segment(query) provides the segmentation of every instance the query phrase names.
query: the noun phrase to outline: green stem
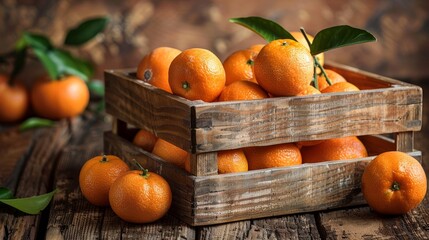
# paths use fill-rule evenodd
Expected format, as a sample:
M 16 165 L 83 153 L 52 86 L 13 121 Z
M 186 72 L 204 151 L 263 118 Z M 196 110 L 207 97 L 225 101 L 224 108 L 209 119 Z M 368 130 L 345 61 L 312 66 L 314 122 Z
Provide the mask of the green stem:
M 139 162 L 134 159 L 134 161 L 138 167 L 142 172 L 140 175 L 147 179 L 150 176 L 149 171 L 149 170 L 144 168 Z
M 332 85 L 332 83 L 330 79 L 325 71 L 323 67 L 318 60 L 316 56 L 313 56 L 316 64 L 317 66 L 321 71 L 326 80 L 329 85 Z
M 316 63 L 317 60 L 315 56 L 313 56 L 314 60 L 314 66 L 313 81 L 312 79 L 315 88 L 319 90 L 319 88 L 317 78 L 317 67 L 318 65 Z M 304 28 L 302 27 L 301 26 L 300 30 L 304 37 L 307 43 L 311 50 L 311 43 L 306 33 Z

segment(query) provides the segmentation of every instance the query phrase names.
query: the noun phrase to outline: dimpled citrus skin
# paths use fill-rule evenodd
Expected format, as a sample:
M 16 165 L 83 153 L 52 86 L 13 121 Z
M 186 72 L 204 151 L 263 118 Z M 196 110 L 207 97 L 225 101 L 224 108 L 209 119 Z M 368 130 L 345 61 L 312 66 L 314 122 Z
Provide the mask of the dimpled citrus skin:
M 365 199 L 371 207 L 377 212 L 384 214 L 403 214 L 417 207 L 425 197 L 427 189 L 427 181 L 425 171 L 417 160 L 405 153 L 397 151 L 389 151 L 379 155 L 365 167 L 362 177 L 362 192 Z
M 148 172 L 148 177 L 142 176 L 143 171 L 139 170 L 134 170 L 128 172 L 120 177 L 113 183 L 109 192 L 109 199 L 112 210 L 122 219 L 128 222 L 137 223 L 148 223 L 156 221 L 165 215 L 168 211 L 171 205 L 172 199 L 172 195 L 170 187 L 166 180 L 157 174 L 156 173 Z
M 254 62 L 254 73 L 257 81 L 266 91 L 275 96 L 294 96 L 304 91 L 307 86 L 311 83 L 313 77 L 314 67 L 314 61 L 312 56 L 308 50 L 300 43 L 289 39 L 281 39 L 270 42 L 262 48 Z
M 279 167 L 298 165 L 302 163 L 302 159 L 299 148 L 293 143 L 286 143 L 282 144 L 267 146 L 262 146 L 245 148 L 245 154 L 248 160 L 249 170 L 262 169 L 266 168 Z
M 173 93 L 190 100 L 202 100 L 206 102 L 211 102 L 216 100 L 225 85 L 226 79 L 225 71 L 221 62 L 217 56 L 208 50 L 200 48 L 194 48 L 185 50 L 176 57 L 172 62 L 169 69 L 169 83 Z

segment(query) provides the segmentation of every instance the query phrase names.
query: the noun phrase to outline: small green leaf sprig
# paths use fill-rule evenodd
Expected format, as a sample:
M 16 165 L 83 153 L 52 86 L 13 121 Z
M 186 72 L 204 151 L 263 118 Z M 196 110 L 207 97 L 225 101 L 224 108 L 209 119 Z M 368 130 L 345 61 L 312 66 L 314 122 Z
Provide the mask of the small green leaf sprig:
M 310 47 L 310 52 L 313 57 L 315 65 L 313 80 L 314 85 L 318 90 L 317 79 L 317 73 L 316 68 L 319 68 L 329 84 L 330 85 L 332 84 L 323 67 L 319 62 L 316 55 L 333 49 L 351 45 L 374 41 L 377 39 L 372 34 L 365 30 L 345 25 L 340 25 L 321 30 L 315 35 L 312 44 L 308 39 L 307 35 L 303 27 L 300 29 Z M 276 22 L 260 17 L 251 16 L 253 17 L 231 18 L 230 22 L 236 23 L 245 27 L 251 30 L 259 35 L 267 41 L 270 42 L 277 39 L 291 39 L 297 41 L 289 32 Z

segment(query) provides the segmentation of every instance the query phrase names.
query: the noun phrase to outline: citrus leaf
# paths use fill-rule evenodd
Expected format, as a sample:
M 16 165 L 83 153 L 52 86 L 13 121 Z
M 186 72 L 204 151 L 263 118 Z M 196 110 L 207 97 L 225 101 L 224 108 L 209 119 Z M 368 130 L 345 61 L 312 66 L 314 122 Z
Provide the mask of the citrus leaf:
M 48 73 L 51 79 L 57 79 L 59 76 L 59 71 L 58 67 L 48 54 L 49 52 L 44 51 L 36 48 L 37 49 L 33 49 L 33 51 L 37 57 L 41 62 L 44 67 L 44 68 Z
M 12 191 L 6 188 L 2 187 L 0 187 L 0 199 L 9 199 L 13 197 Z
M 10 78 L 13 80 L 21 71 L 24 67 L 26 62 L 27 52 L 27 48 L 19 48 L 21 49 L 17 49 L 15 53 L 15 57 L 13 67 Z
M 25 32 L 23 36 L 23 38 L 26 44 L 27 45 L 34 49 L 39 49 L 43 51 L 47 51 L 53 48 L 53 47 L 49 39 L 46 37 L 42 35 Z M 20 44 L 22 48 L 23 43 L 20 43 Z
M 51 61 L 55 64 L 59 74 L 57 75 L 74 75 L 80 77 L 83 81 L 88 81 L 89 77 L 88 74 L 90 74 L 89 69 L 88 71 L 87 65 L 83 64 L 83 61 L 74 57 L 68 52 L 63 50 L 57 49 L 52 49 L 54 50 L 48 52 L 48 56 Z
M 341 25 L 324 29 L 317 33 L 314 38 L 310 48 L 313 56 L 326 51 L 337 48 L 367 42 L 376 41 L 376 38 L 370 33 L 368 31 L 356 28 L 346 25 Z
M 95 18 L 87 20 L 78 25 L 77 27 L 69 30 L 66 36 L 64 44 L 74 46 L 78 46 L 83 44 L 90 40 L 105 29 L 109 20 L 107 17 L 98 17 L 100 18 Z
M 244 18 L 230 18 L 229 21 L 243 26 L 251 30 L 259 35 L 267 41 L 270 42 L 277 39 L 291 39 L 296 40 L 290 33 L 277 23 L 273 21 L 264 18 L 258 17 L 246 17 Z
M 93 93 L 98 96 L 103 97 L 105 92 L 105 87 L 103 82 L 101 81 L 96 81 L 92 80 L 87 83 L 87 85 L 91 93 Z
M 37 214 L 47 207 L 53 196 L 55 194 L 56 190 L 52 191 L 52 192 L 36 196 L 26 198 L 6 199 L 0 199 L 0 202 L 15 208 L 25 213 L 30 214 Z
M 22 123 L 20 124 L 19 129 L 20 131 L 24 131 L 29 129 L 43 127 L 49 127 L 54 125 L 55 123 L 54 121 L 47 119 L 32 117 L 34 118 L 29 118 Z

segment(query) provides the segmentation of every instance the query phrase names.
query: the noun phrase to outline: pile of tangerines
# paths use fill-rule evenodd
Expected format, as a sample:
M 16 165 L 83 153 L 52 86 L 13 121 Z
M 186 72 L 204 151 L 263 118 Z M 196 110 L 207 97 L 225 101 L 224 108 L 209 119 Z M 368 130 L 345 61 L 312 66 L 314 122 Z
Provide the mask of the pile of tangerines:
M 224 101 L 251 100 L 282 96 L 297 96 L 344 91 L 360 91 L 356 86 L 346 81 L 344 77 L 332 70 L 315 68 L 315 62 L 309 50 L 309 46 L 301 32 L 291 32 L 297 41 L 286 39 L 275 40 L 267 44 L 258 44 L 232 53 L 223 62 L 213 53 L 207 49 L 193 48 L 182 51 L 169 47 L 158 47 L 143 57 L 137 68 L 137 78 L 173 94 L 192 100 L 202 100 L 207 102 Z M 309 141 L 223 151 L 218 152 L 219 173 L 231 173 L 266 168 L 290 166 L 299 164 L 333 160 L 340 160 L 367 157 L 367 153 L 364 144 L 355 136 L 319 141 Z M 134 138 L 134 143 L 162 158 L 185 169 L 190 172 L 190 157 L 187 152 L 145 130 L 140 130 Z M 324 56 L 322 53 L 316 56 L 319 63 L 323 66 Z M 317 77 L 317 85 L 312 82 L 316 71 Z M 314 38 L 308 35 L 310 42 Z

